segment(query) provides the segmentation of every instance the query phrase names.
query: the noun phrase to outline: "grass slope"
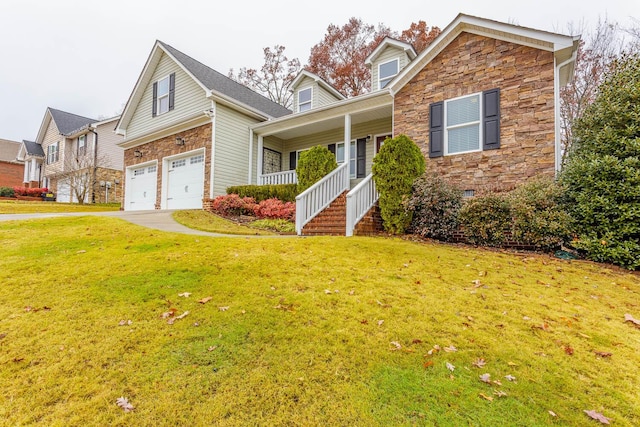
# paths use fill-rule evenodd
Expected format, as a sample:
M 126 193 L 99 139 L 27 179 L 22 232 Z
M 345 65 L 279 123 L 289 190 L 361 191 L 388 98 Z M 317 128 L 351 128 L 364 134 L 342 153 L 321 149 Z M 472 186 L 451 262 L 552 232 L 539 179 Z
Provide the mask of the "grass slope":
M 0 391 L 0 425 L 177 425 L 599 425 L 582 411 L 596 409 L 618 426 L 640 425 L 640 330 L 623 321 L 626 312 L 640 318 L 638 275 L 592 264 L 439 245 L 418 244 L 394 239 L 351 238 L 233 239 L 186 236 L 155 231 L 110 218 L 85 217 L 0 223 Z M 189 315 L 171 325 L 160 316 L 172 308 Z M 136 409 L 128 414 L 115 404 L 120 395 L 129 399 Z M 485 384 L 478 377 L 487 372 L 502 384 Z M 479 357 L 487 361 L 483 368 L 472 366 Z M 611 357 L 598 357 L 593 351 L 613 353 Z M 213 298 L 204 305 L 197 301 L 208 296 Z
M 86 204 L 68 203 L 46 202 L 34 201 L 12 200 L 0 200 L 0 214 L 14 214 L 37 213 L 79 212 L 115 211 L 120 209 L 120 203 L 98 204 Z
M 209 212 L 201 210 L 180 210 L 173 213 L 173 218 L 178 222 L 190 228 L 216 233 L 240 235 L 270 235 L 275 234 L 268 231 L 249 228 L 248 226 L 240 225 Z

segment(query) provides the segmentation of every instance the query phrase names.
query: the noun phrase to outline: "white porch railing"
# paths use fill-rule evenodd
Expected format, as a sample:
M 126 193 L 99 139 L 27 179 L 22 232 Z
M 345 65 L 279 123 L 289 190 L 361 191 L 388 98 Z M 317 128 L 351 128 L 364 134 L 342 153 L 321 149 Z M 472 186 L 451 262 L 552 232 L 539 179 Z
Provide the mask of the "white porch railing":
M 365 178 L 347 194 L 346 201 L 346 236 L 352 236 L 356 225 L 374 205 L 379 198 L 379 194 L 376 189 L 374 180 L 372 178 L 372 174 L 370 174 Z
M 260 175 L 258 185 L 269 185 L 288 184 L 292 184 L 297 183 L 297 176 L 295 170 L 291 170 L 287 171 L 267 174 Z
M 296 233 L 300 235 L 304 226 L 319 213 L 324 209 L 343 192 L 349 189 L 350 183 L 348 168 L 348 162 L 345 162 L 312 186 L 296 197 Z

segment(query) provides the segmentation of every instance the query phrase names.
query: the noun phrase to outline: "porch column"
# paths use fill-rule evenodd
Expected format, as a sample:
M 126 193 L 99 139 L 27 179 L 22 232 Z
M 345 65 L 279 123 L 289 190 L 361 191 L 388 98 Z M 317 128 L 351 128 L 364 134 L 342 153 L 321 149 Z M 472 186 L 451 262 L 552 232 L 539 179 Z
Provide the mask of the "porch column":
M 257 184 L 261 186 L 261 177 L 263 174 L 263 136 L 259 134 L 258 139 L 257 168 Z
M 346 114 L 344 118 L 344 140 L 345 162 L 347 162 L 347 176 L 351 177 L 351 173 L 350 154 L 351 129 L 351 114 Z
M 30 160 L 31 164 L 29 170 L 29 177 L 28 182 L 35 181 L 39 181 L 39 177 L 37 175 L 38 168 L 37 167 L 37 161 L 34 157 Z
M 253 131 L 250 127 L 249 132 L 249 155 L 248 176 L 248 180 L 247 184 L 250 185 L 252 184 L 252 173 L 253 167 L 252 169 L 253 157 L 253 150 L 254 142 L 253 143 L 254 138 Z

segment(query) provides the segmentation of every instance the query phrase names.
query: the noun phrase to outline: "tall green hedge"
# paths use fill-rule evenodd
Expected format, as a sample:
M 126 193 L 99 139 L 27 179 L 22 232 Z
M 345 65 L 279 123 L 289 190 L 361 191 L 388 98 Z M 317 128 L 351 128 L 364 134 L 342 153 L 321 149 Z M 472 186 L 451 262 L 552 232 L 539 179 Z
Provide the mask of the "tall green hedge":
M 411 222 L 412 217 L 411 212 L 404 208 L 403 201 L 411 195 L 411 189 L 415 180 L 425 172 L 425 160 L 420 150 L 412 140 L 405 135 L 401 134 L 394 138 L 386 140 L 378 153 L 373 159 L 372 171 L 376 187 L 380 194 L 379 203 L 383 225 L 386 231 L 397 234 L 403 234 Z
M 298 182 L 298 189 L 299 193 L 303 192 L 332 171 L 337 168 L 337 162 L 334 154 L 329 151 L 325 146 L 316 146 L 300 154 L 296 170 Z
M 285 202 L 295 202 L 295 199 L 298 193 L 296 184 L 281 184 L 277 185 L 254 185 L 232 186 L 226 189 L 227 194 L 236 194 L 242 197 L 252 197 L 258 203 L 264 200 L 275 198 Z
M 574 136 L 573 149 L 569 154 L 567 163 L 561 175 L 561 181 L 566 187 L 565 205 L 575 221 L 575 229 L 578 237 L 574 245 L 585 252 L 587 257 L 595 261 L 613 263 L 632 269 L 640 269 L 640 53 L 623 57 L 614 63 L 599 90 L 598 96 L 572 128 Z

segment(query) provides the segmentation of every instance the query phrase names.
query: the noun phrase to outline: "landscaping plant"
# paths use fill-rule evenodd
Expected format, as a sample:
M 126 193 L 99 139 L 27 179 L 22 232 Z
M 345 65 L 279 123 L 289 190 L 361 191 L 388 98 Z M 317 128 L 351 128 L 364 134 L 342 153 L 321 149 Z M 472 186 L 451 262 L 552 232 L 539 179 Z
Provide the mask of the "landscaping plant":
M 255 199 L 248 197 L 241 197 L 236 194 L 225 195 L 217 196 L 212 202 L 211 208 L 217 213 L 223 216 L 253 215 L 256 204 Z
M 295 220 L 295 203 L 289 202 L 283 202 L 277 199 L 268 199 L 262 201 L 254 207 L 253 211 L 256 217 L 260 219 L 281 219 L 290 221 Z
M 378 153 L 373 159 L 372 171 L 377 190 L 380 194 L 379 205 L 385 231 L 396 234 L 403 234 L 410 224 L 412 215 L 403 205 L 403 201 L 411 196 L 411 189 L 415 180 L 425 172 L 425 160 L 417 145 L 407 136 L 402 134 L 391 139 L 387 139 Z
M 297 190 L 300 194 L 332 171 L 337 168 L 337 164 L 335 156 L 325 146 L 315 146 L 308 150 L 301 153 L 297 165 L 296 172 L 298 181 Z
M 459 214 L 459 221 L 463 229 L 466 238 L 469 243 L 485 246 L 501 246 L 505 241 L 505 231 L 509 231 L 511 224 L 511 209 L 509 200 L 505 195 L 497 193 L 487 193 L 487 194 L 479 196 L 466 200 Z
M 610 262 L 632 269 L 640 269 L 640 53 L 621 57 L 613 63 L 594 101 L 573 127 L 574 141 L 561 177 L 562 182 L 566 189 L 565 206 L 575 222 L 575 229 L 578 236 L 573 245 L 583 251 L 589 259 L 601 262 Z
M 233 186 L 226 189 L 227 194 L 236 194 L 242 197 L 251 197 L 257 202 L 273 198 L 278 199 L 284 202 L 295 202 L 295 199 L 298 194 L 297 188 L 297 184 L 279 184 L 277 185 L 253 185 Z

